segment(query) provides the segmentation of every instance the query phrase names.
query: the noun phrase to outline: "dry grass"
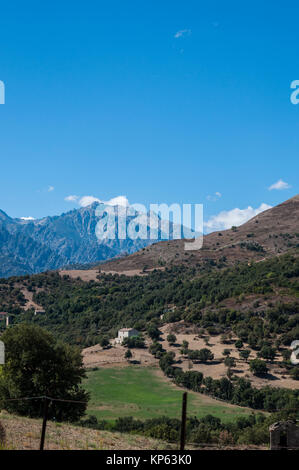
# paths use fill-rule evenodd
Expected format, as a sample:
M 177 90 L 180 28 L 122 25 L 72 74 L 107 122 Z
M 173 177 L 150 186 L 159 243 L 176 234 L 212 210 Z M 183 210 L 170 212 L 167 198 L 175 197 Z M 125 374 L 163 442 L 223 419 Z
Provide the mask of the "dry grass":
M 261 213 L 233 231 L 231 229 L 212 233 L 204 237 L 203 249 L 190 252 L 184 250 L 184 240 L 174 240 L 155 243 L 137 252 L 125 257 L 108 261 L 101 266 L 101 271 L 114 272 L 127 275 L 131 272 L 142 271 L 145 265 L 149 271 L 160 266 L 162 261 L 168 266 L 173 264 L 191 266 L 209 259 L 219 262 L 220 258 L 226 257 L 228 265 L 234 265 L 236 261 L 249 262 L 255 261 L 259 262 L 270 257 L 284 253 L 290 250 L 289 239 L 282 236 L 282 234 L 292 234 L 299 233 L 299 194 L 291 199 L 271 209 Z M 265 253 L 252 251 L 242 248 L 240 243 L 252 241 L 264 247 Z M 293 242 L 294 247 L 297 241 Z
M 178 450 L 178 444 L 172 444 L 141 436 L 92 430 L 64 423 L 58 423 L 48 422 L 45 443 L 45 450 L 110 450 L 114 451 L 123 450 Z M 32 419 L 11 415 L 3 411 L 0 414 L 0 418 L 6 433 L 6 441 L 4 445 L 0 443 L 0 450 L 39 450 L 40 438 L 42 421 L 38 419 Z M 185 449 L 196 450 L 260 450 L 267 450 L 267 446 L 220 446 L 217 444 L 210 444 L 208 445 L 187 445 Z
M 64 423 L 60 423 L 48 422 L 45 443 L 45 449 L 50 450 L 141 450 L 146 449 L 155 450 L 170 449 L 175 447 L 172 445 L 146 437 L 88 429 Z M 32 419 L 11 415 L 3 411 L 0 414 L 1 421 L 6 433 L 6 438 L 5 449 L 10 450 L 39 450 L 42 421 L 38 419 Z

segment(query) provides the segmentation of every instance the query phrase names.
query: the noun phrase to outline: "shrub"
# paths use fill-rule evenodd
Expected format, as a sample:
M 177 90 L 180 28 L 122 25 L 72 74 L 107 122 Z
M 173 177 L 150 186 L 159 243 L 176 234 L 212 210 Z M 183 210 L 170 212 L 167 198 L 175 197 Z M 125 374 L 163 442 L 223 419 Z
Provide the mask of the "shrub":
M 177 338 L 176 337 L 174 334 L 170 334 L 167 336 L 167 340 L 170 345 L 171 345 L 175 344 Z
M 145 344 L 144 339 L 140 336 L 131 336 L 133 337 L 128 337 L 124 339 L 123 344 L 126 347 L 134 349 L 135 348 L 141 348 L 139 349 L 145 348 Z
M 291 371 L 290 373 L 291 377 L 295 380 L 299 380 L 299 367 L 294 367 Z
M 250 369 L 253 374 L 257 376 L 262 376 L 266 374 L 267 374 L 268 370 L 267 366 L 265 362 L 259 359 L 255 359 L 250 361 Z
M 5 429 L 1 422 L 0 423 L 0 446 L 4 446 L 5 444 L 5 437 L 6 439 Z

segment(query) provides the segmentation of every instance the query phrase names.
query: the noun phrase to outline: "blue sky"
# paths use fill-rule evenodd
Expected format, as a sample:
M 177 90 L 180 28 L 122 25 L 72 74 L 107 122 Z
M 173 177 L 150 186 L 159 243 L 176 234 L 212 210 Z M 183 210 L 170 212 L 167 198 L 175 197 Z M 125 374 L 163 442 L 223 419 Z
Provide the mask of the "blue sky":
M 298 193 L 299 152 L 299 107 L 290 103 L 291 82 L 299 78 L 299 4 L 294 1 L 252 1 L 245 4 L 239 1 L 108 1 L 55 1 L 49 2 L 13 2 L 1 5 L 0 28 L 0 78 L 5 84 L 5 105 L 0 105 L 0 144 L 1 166 L 0 208 L 13 217 L 29 216 L 36 217 L 58 214 L 79 206 L 80 198 L 90 195 L 105 201 L 123 194 L 133 203 L 203 203 L 205 218 L 215 228 L 220 219 L 211 218 L 226 210 L 220 217 L 248 217 L 264 204 L 272 206 Z M 280 189 L 268 189 L 281 180 Z M 76 201 L 65 201 L 69 195 L 77 196 Z M 240 208 L 241 213 L 229 212 Z

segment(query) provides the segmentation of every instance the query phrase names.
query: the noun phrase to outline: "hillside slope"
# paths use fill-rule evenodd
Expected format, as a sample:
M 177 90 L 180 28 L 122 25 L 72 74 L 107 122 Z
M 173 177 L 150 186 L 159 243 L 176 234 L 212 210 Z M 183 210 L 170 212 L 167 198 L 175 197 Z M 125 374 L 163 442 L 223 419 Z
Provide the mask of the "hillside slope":
M 194 266 L 205 263 L 222 263 L 225 259 L 226 263 L 231 265 L 238 261 L 243 262 L 254 260 L 260 260 L 287 252 L 287 251 L 299 245 L 299 195 L 296 196 L 273 208 L 259 214 L 240 227 L 212 233 L 204 237 L 203 249 L 196 251 L 184 251 L 184 240 L 162 241 L 145 248 L 138 252 L 120 259 L 110 261 L 101 266 L 101 271 L 125 272 L 123 271 L 150 269 L 163 266 L 179 265 Z
M 57 423 L 48 421 L 45 443 L 45 450 L 141 450 L 170 449 L 175 447 L 173 445 L 160 441 L 142 436 L 130 435 L 123 433 L 114 433 L 106 431 L 100 431 L 81 427 L 65 423 Z M 5 448 L 8 450 L 39 450 L 42 420 L 37 419 L 31 419 L 23 417 L 11 415 L 3 411 L 0 415 L 0 420 L 5 430 L 6 436 L 6 441 Z

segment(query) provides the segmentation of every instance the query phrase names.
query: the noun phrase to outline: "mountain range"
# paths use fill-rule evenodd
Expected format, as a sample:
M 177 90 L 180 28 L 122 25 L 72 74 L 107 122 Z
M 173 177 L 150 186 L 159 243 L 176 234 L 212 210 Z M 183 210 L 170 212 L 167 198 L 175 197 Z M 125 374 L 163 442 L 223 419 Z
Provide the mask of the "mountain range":
M 184 240 L 171 240 L 174 226 L 170 223 L 169 238 L 165 233 L 163 222 L 159 219 L 159 229 L 156 234 L 156 239 L 120 239 L 117 229 L 115 239 L 97 238 L 96 228 L 100 218 L 98 214 L 99 203 L 94 203 L 89 206 L 64 213 L 59 216 L 46 217 L 38 220 L 15 219 L 0 210 L 0 277 L 5 277 L 36 273 L 70 266 L 106 263 L 105 270 L 122 271 L 156 267 L 173 264 L 196 264 L 204 262 L 214 263 L 225 262 L 231 264 L 240 261 L 261 260 L 273 255 L 283 253 L 292 247 L 299 245 L 299 195 L 273 208 L 263 212 L 239 227 L 217 232 L 205 236 L 202 250 L 184 251 Z M 137 215 L 147 231 L 149 228 L 149 219 L 146 215 L 135 212 L 126 218 L 126 227 Z
M 71 265 L 82 265 L 98 263 L 118 256 L 133 253 L 156 241 L 167 238 L 162 221 L 158 218 L 158 229 L 155 235 L 156 239 L 123 239 L 118 236 L 118 225 L 116 225 L 115 239 L 102 238 L 96 237 L 96 228 L 99 221 L 104 219 L 99 216 L 99 203 L 95 202 L 89 206 L 73 210 L 58 216 L 46 217 L 38 220 L 18 219 L 9 217 L 6 213 L 0 210 L 0 277 L 5 277 L 32 274 L 49 270 L 53 270 Z M 133 211 L 125 219 L 126 228 L 137 217 L 139 221 L 139 225 L 148 231 L 150 222 L 148 214 L 143 214 Z M 174 226 L 171 222 L 169 231 L 171 239 Z M 118 206 L 113 206 L 118 216 Z

